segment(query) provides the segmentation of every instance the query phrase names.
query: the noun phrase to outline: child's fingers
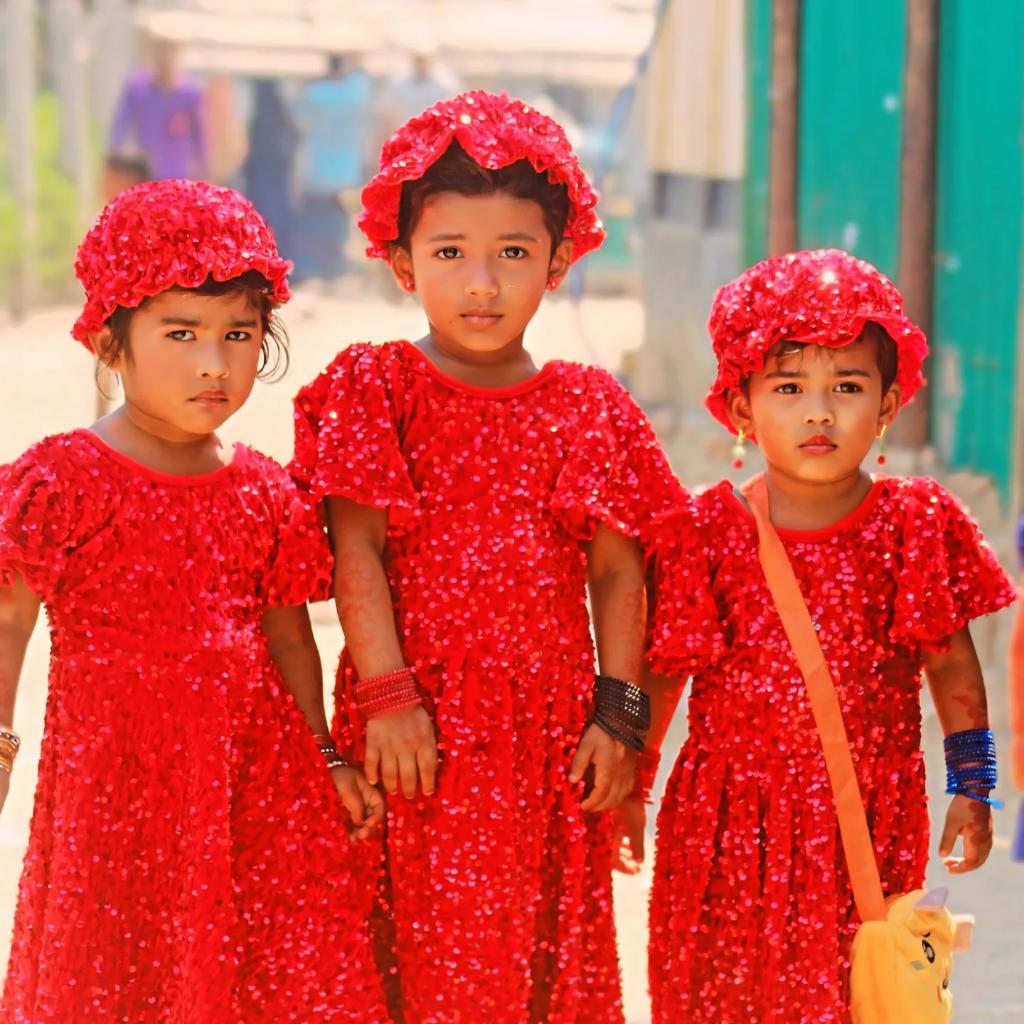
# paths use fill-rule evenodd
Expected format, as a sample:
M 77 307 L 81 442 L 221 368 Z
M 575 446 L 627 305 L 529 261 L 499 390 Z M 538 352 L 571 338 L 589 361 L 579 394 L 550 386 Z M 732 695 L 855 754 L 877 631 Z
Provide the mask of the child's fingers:
M 383 822 L 386 809 L 386 804 L 384 798 L 376 788 L 370 787 L 370 791 L 366 796 L 366 812 L 363 826 L 367 833 L 371 832 Z
M 944 826 L 939 845 L 939 853 L 940 857 L 947 858 L 951 856 L 955 843 L 960 831 L 960 824 L 949 816 L 947 816 Z
M 645 831 L 641 824 L 639 828 L 631 828 L 627 836 L 632 856 L 638 867 L 643 863 L 645 856 Z
M 582 739 L 570 767 L 569 781 L 574 784 L 581 780 L 592 759 L 595 745 L 588 731 Z
M 390 752 L 386 755 L 382 755 L 380 759 L 380 778 L 387 793 L 394 795 L 398 792 L 400 776 L 398 758 Z M 367 778 L 372 784 L 373 780 L 367 771 Z
M 596 812 L 605 809 L 605 805 L 610 792 L 612 782 L 611 773 L 604 759 L 594 759 L 594 788 L 587 798 L 581 804 L 581 808 L 586 811 Z
M 432 741 L 417 751 L 416 759 L 420 777 L 423 795 L 430 795 L 434 792 L 436 780 L 437 764 L 438 764 L 436 743 Z
M 367 781 L 372 785 L 377 785 L 380 781 L 380 760 L 381 756 L 379 747 L 368 739 L 364 759 L 363 768 Z
M 401 787 L 403 795 L 410 800 L 415 798 L 419 781 L 418 763 L 416 755 L 410 752 L 403 752 L 398 761 L 398 769 L 401 782 Z

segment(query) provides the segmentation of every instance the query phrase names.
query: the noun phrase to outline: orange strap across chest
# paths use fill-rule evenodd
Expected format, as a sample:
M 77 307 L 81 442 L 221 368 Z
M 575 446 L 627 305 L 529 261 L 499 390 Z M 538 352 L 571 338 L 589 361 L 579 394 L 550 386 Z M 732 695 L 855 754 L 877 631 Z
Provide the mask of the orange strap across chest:
M 742 486 L 741 491 L 756 521 L 759 537 L 759 558 L 775 606 L 805 681 L 812 710 L 821 741 L 831 785 L 856 906 L 862 921 L 885 920 L 885 904 L 877 864 L 837 693 L 812 620 L 785 548 L 769 518 L 767 487 L 763 475 L 758 475 Z

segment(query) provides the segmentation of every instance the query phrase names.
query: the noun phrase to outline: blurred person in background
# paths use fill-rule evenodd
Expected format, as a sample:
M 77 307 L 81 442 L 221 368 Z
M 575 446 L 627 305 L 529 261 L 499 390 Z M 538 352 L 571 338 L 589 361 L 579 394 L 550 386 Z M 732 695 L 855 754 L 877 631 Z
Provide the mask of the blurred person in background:
M 249 125 L 250 147 L 242 168 L 245 193 L 272 228 L 281 251 L 291 252 L 295 213 L 294 191 L 295 173 L 295 152 L 299 139 L 299 130 L 291 113 L 282 96 L 279 82 L 272 79 L 256 79 L 253 91 L 253 110 Z
M 133 71 L 122 88 L 108 138 L 108 153 L 119 157 L 145 160 L 151 179 L 176 178 L 205 178 L 208 172 L 206 138 L 203 121 L 203 93 L 200 84 L 180 72 L 178 46 L 170 40 L 151 40 L 149 67 Z
M 448 69 L 436 61 L 436 48 L 429 43 L 421 42 L 414 45 L 410 55 L 410 65 L 408 73 L 391 79 L 384 87 L 378 106 L 379 118 L 379 144 L 410 119 L 437 102 L 460 92 L 461 86 L 456 76 Z
M 349 229 L 344 193 L 357 190 L 365 178 L 373 136 L 372 82 L 365 71 L 340 54 L 329 56 L 327 75 L 304 86 L 296 98 L 294 112 L 301 139 L 298 177 L 300 190 L 299 205 L 294 242 L 295 279 L 321 278 L 330 281 L 340 278 L 346 268 L 344 249 Z

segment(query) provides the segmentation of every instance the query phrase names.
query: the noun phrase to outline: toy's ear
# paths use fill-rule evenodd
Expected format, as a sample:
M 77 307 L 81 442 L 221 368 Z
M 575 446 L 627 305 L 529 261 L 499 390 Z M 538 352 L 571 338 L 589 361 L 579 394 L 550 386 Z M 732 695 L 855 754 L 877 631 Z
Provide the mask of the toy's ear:
M 952 952 L 963 952 L 971 949 L 975 919 L 973 915 L 954 915 L 955 932 Z
M 937 888 L 927 891 L 915 905 L 915 910 L 933 911 L 945 908 L 948 897 L 948 889 L 944 887 L 937 887 Z

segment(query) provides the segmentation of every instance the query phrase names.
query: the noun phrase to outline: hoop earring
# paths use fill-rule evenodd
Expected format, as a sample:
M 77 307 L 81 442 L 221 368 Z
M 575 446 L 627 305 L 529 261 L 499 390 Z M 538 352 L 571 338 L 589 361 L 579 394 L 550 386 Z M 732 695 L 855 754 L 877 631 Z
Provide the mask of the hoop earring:
M 883 465 L 888 461 L 885 452 L 885 436 L 889 425 L 883 425 L 878 433 L 877 438 L 879 442 L 879 450 L 875 460 L 879 465 Z
M 731 450 L 732 460 L 732 467 L 735 469 L 741 469 L 744 465 L 746 436 L 745 430 L 741 428 L 738 432 L 736 440 Z

